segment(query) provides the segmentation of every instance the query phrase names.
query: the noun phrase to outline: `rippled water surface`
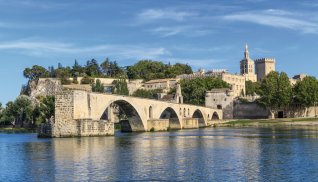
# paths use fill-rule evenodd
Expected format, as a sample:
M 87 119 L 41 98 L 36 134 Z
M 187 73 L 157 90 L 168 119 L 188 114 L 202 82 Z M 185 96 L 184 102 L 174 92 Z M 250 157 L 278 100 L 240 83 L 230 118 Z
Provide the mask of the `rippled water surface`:
M 116 137 L 94 137 L 51 139 L 38 139 L 35 134 L 0 134 L 0 181 L 318 181 L 318 128 L 312 127 L 304 128 L 209 128 L 197 130 L 188 130 L 154 133 L 116 133 Z

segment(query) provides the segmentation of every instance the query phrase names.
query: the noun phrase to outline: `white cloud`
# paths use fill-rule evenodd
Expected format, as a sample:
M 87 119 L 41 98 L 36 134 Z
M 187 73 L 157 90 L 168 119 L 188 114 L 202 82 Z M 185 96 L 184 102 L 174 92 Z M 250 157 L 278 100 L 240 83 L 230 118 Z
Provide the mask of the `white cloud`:
M 254 11 L 239 13 L 228 15 L 221 17 L 225 20 L 232 21 L 237 21 L 248 22 L 263 25 L 279 28 L 283 28 L 300 31 L 304 33 L 318 33 L 318 23 L 313 21 L 310 21 L 308 17 L 300 16 L 297 14 L 286 11 L 269 9 L 269 10 L 258 11 Z
M 166 49 L 162 47 L 154 47 L 135 45 L 110 45 L 102 44 L 104 45 L 85 46 L 81 46 L 68 43 L 58 42 L 34 41 L 29 40 L 25 41 L 21 40 L 23 41 L 0 42 L 0 51 L 12 51 L 18 53 L 27 55 L 36 56 L 47 57 L 53 55 L 60 55 L 89 56 L 112 56 L 117 57 L 123 59 L 131 58 L 138 59 L 154 59 L 158 58 L 162 56 L 167 56 L 171 53 Z
M 198 36 L 202 36 L 207 34 L 211 32 L 205 28 L 197 26 L 169 26 L 171 27 L 165 26 L 161 26 L 150 30 L 153 33 L 161 35 L 163 37 L 167 37 L 176 35 L 181 34 L 189 37 Z
M 185 21 L 186 19 L 196 15 L 196 13 L 183 11 L 179 11 L 167 9 L 147 9 L 138 14 L 138 19 L 144 22 L 150 22 L 158 20 L 168 20 L 181 21 Z

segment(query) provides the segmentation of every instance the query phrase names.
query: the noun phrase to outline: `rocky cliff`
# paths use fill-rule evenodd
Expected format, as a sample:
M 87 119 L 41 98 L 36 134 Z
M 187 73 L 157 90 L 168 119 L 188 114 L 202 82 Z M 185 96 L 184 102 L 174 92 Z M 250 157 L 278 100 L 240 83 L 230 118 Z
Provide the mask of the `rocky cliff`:
M 26 87 L 22 92 L 27 95 L 34 99 L 39 97 L 44 96 L 54 95 L 55 93 L 56 92 L 61 91 L 63 90 L 63 86 L 61 84 L 60 80 L 56 79 L 48 78 L 39 78 L 41 79 L 29 81 L 27 86 Z

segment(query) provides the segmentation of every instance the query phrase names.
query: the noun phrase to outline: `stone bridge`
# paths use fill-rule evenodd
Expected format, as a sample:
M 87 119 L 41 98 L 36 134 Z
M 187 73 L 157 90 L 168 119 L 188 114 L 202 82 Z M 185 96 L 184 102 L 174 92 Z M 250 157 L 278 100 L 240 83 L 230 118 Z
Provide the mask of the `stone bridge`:
M 222 119 L 222 110 L 199 106 L 161 101 L 134 97 L 110 94 L 104 94 L 81 91 L 64 91 L 56 94 L 55 99 L 55 121 L 49 126 L 43 126 L 39 135 L 54 137 L 79 136 L 114 135 L 114 121 L 113 108 L 118 108 L 125 118 L 121 123 L 122 130 L 127 131 L 162 131 L 172 129 L 181 129 L 205 127 L 211 125 L 214 120 Z

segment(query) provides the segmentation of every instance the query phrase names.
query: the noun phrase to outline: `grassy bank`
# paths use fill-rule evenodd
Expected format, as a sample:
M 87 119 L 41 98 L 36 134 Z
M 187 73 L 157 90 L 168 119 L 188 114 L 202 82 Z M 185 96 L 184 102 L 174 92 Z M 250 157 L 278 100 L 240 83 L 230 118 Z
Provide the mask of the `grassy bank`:
M 229 121 L 219 125 L 220 126 L 261 126 L 280 125 L 307 125 L 309 126 L 314 125 L 318 125 L 318 118 L 280 118 L 276 119 L 242 119 Z
M 35 133 L 36 131 L 36 129 L 23 128 L 19 128 L 5 127 L 0 127 L 0 133 Z

